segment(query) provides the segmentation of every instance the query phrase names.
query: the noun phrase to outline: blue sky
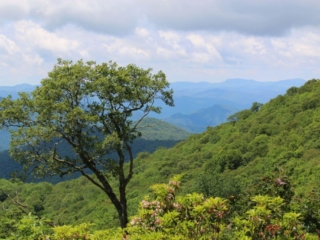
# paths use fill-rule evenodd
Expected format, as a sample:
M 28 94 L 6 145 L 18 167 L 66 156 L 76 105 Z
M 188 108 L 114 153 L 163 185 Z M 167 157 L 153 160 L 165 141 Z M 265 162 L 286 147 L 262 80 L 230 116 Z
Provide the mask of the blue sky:
M 141 67 L 164 71 L 169 81 L 219 82 L 229 78 L 243 78 L 261 81 L 274 81 L 293 78 L 311 79 L 320 77 L 320 1 L 316 0 L 172 0 L 89 0 L 2 0 L 0 4 L 0 85 L 14 85 L 22 83 L 37 84 L 50 72 L 58 58 L 76 61 L 80 59 L 102 62 L 114 61 L 121 65 L 133 63 Z

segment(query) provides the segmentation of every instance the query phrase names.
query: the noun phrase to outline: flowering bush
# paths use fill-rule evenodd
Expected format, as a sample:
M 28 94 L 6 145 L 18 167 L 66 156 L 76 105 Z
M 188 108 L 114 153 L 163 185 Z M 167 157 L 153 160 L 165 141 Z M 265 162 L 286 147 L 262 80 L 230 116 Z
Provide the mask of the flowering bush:
M 154 194 L 154 198 L 147 197 L 141 202 L 137 215 L 132 218 L 126 229 L 119 228 L 96 231 L 90 231 L 91 224 L 81 224 L 77 226 L 58 226 L 51 229 L 44 225 L 44 221 L 36 218 L 30 215 L 22 219 L 17 228 L 18 232 L 10 239 L 20 239 L 75 240 L 114 240 L 144 240 L 153 239 L 157 240 L 210 239 L 218 239 L 229 240 L 233 239 L 246 240 L 267 240 L 271 239 L 286 240 L 298 240 L 302 239 L 311 240 L 319 239 L 318 235 L 312 234 L 307 232 L 308 228 L 304 224 L 301 213 L 287 211 L 288 206 L 285 200 L 280 197 L 261 195 L 250 198 L 254 206 L 243 215 L 231 218 L 229 213 L 228 200 L 217 197 L 215 198 L 205 198 L 202 194 L 194 193 L 178 197 L 177 193 L 180 187 L 180 176 L 176 176 L 166 184 L 157 184 L 151 187 Z
M 300 214 L 293 212 L 284 212 L 284 201 L 281 197 L 260 196 L 256 196 L 251 199 L 257 204 L 245 214 L 248 216 L 237 217 L 233 219 L 234 225 L 233 231 L 239 240 L 245 237 L 248 239 L 294 239 L 298 240 L 303 239 L 318 239 L 317 237 L 309 234 L 302 228 L 304 228 Z
M 180 186 L 179 180 L 180 176 L 176 176 L 166 184 L 157 184 L 152 187 L 155 196 L 155 200 L 151 200 L 147 197 L 141 202 L 139 211 L 137 216 L 133 217 L 130 223 L 128 230 L 138 233 L 159 232 L 168 239 L 174 236 L 183 239 L 198 239 L 203 238 L 218 239 L 226 228 L 226 217 L 228 210 L 227 200 L 219 198 L 209 198 L 207 199 L 201 194 L 194 193 L 183 196 L 176 196 Z

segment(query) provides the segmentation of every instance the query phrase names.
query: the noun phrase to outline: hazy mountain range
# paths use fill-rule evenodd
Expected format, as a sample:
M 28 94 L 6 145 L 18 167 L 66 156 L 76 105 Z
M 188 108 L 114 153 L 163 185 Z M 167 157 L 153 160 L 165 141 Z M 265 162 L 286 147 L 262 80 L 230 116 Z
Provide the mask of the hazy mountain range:
M 189 131 L 196 132 L 201 132 L 205 130 L 207 126 L 215 126 L 225 121 L 229 115 L 244 109 L 250 108 L 253 102 L 265 103 L 281 94 L 285 94 L 287 89 L 293 86 L 300 87 L 306 82 L 302 79 L 292 79 L 273 82 L 260 82 L 252 80 L 240 79 L 229 79 L 223 82 L 218 83 L 198 82 L 200 83 L 189 82 L 177 82 L 171 83 L 170 87 L 174 90 L 174 95 L 175 107 L 172 108 L 159 104 L 163 107 L 161 115 L 151 114 L 150 116 L 157 118 L 161 118 L 175 125 L 183 128 Z
M 25 84 L 18 84 L 20 85 L 12 86 L 0 86 L 0 98 L 3 97 L 8 97 L 6 96 L 11 95 L 14 99 L 18 97 L 18 93 L 21 92 L 30 92 L 36 88 L 36 86 L 35 85 Z
M 191 132 L 202 132 L 206 130 L 207 126 L 214 126 L 219 124 L 223 122 L 231 115 L 236 112 L 238 109 L 223 105 L 215 105 L 208 108 L 201 109 L 191 114 L 187 114 L 177 113 L 165 119 L 168 122 L 176 126 L 178 126 Z
M 274 82 L 259 82 L 254 80 L 250 80 L 237 78 L 238 79 L 229 79 L 225 81 L 217 83 L 201 82 L 197 83 L 193 82 L 174 82 L 169 85 L 174 91 L 174 97 L 175 107 L 169 107 L 161 102 L 155 103 L 162 107 L 162 114 L 151 113 L 149 116 L 155 118 L 162 119 L 186 130 L 193 132 L 201 132 L 205 130 L 207 126 L 215 126 L 225 121 L 228 116 L 236 112 L 250 107 L 253 102 L 265 103 L 280 94 L 284 94 L 288 88 L 293 86 L 300 87 L 306 82 L 302 79 L 291 79 Z M 0 96 L 5 97 L 10 94 L 13 98 L 17 98 L 20 91 L 33 91 L 37 86 L 26 84 L 22 84 L 10 87 L 8 86 L 0 86 Z M 133 117 L 140 117 L 138 113 Z M 4 142 L 0 147 L 4 144 L 9 144 Z

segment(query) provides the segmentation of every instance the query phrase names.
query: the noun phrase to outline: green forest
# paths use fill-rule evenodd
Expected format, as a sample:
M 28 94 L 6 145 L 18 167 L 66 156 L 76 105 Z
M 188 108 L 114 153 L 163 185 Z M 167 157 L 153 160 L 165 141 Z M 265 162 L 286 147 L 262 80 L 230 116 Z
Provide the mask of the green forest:
M 275 98 L 264 104 L 253 102 L 251 108 L 232 114 L 225 123 L 215 127 L 209 127 L 202 133 L 193 135 L 169 148 L 160 147 L 154 152 L 140 152 L 134 159 L 123 164 L 124 173 L 132 171 L 132 177 L 128 183 L 126 189 L 129 222 L 123 227 L 119 220 L 119 213 L 103 191 L 91 183 L 97 181 L 98 175 L 83 176 L 78 178 L 53 184 L 48 182 L 24 183 L 19 178 L 1 179 L 0 200 L 3 206 L 0 211 L 0 238 L 5 239 L 318 239 L 320 221 L 320 80 L 312 79 L 299 88 L 293 87 L 288 89 L 286 93 Z M 120 188 L 117 174 L 108 173 L 106 178 L 114 190 Z M 170 104 L 170 92 L 163 93 L 162 98 Z M 133 68 L 136 74 L 151 77 L 140 69 Z M 118 69 L 110 67 L 113 71 L 118 70 L 120 75 L 125 74 L 128 69 Z M 38 90 L 43 105 L 46 97 Z M 24 102 L 35 108 L 25 95 Z M 146 139 L 151 138 L 157 132 L 145 133 L 141 134 L 151 134 Z M 89 140 L 96 141 L 92 135 L 86 135 Z M 107 142 L 114 150 L 118 147 Z M 153 81 L 149 80 L 145 83 L 151 86 Z M 9 114 L 7 109 L 2 108 L 2 112 Z M 50 132 L 46 137 L 52 137 L 54 133 Z M 160 111 L 154 107 L 147 110 Z M 57 97 L 58 92 L 53 92 L 53 96 Z M 82 119 L 88 119 L 92 117 L 88 115 Z M 21 152 L 13 152 L 19 157 Z M 15 147 L 20 146 L 17 139 Z M 132 96 L 127 95 L 126 102 Z M 115 87 L 119 92 L 123 89 Z

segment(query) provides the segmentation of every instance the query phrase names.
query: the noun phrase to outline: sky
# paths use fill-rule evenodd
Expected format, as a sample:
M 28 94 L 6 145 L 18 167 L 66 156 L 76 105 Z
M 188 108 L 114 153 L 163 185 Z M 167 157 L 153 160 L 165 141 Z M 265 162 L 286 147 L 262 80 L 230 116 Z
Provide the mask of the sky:
M 99 63 L 113 61 L 122 66 L 133 63 L 142 68 L 152 68 L 155 72 L 162 70 L 167 76 L 167 81 L 220 82 L 230 78 L 254 79 L 258 81 L 276 81 L 285 79 L 300 78 L 307 80 L 320 77 L 320 0 L 166 0 L 46 0 L 0 0 L 0 86 L 10 86 L 25 83 L 38 84 L 53 68 L 59 58 L 75 61 L 82 59 Z

